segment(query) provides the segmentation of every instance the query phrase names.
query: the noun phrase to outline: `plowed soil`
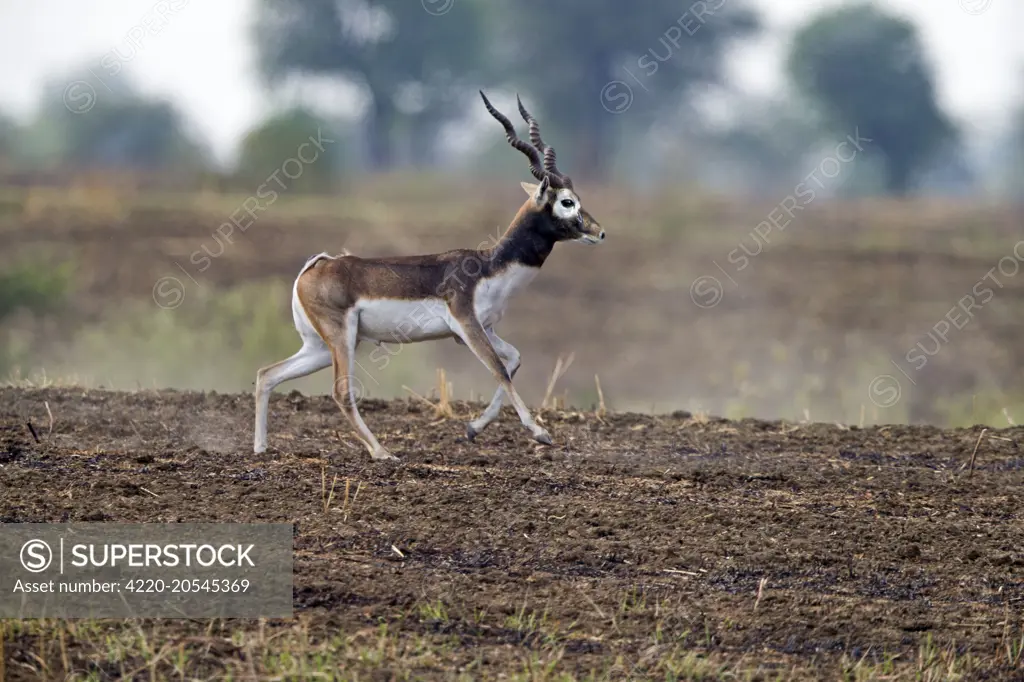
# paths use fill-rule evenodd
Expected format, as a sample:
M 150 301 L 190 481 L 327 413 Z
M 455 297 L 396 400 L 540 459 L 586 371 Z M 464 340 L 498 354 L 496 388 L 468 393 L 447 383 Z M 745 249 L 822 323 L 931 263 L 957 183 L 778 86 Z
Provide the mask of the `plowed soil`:
M 439 420 L 423 403 L 363 401 L 360 410 L 383 444 L 402 459 L 398 464 L 371 462 L 330 398 L 276 393 L 271 403 L 270 452 L 252 454 L 252 397 L 247 395 L 0 388 L 0 522 L 279 522 L 295 524 L 294 621 L 155 622 L 7 625 L 3 658 L 8 679 L 94 675 L 92 679 L 282 676 L 315 670 L 344 679 L 544 677 L 550 675 L 675 679 L 742 671 L 751 679 L 835 678 L 847 669 L 870 675 L 927 673 L 925 679 L 1012 679 L 1019 674 L 1024 560 L 1021 492 L 1024 428 L 986 431 L 969 466 L 981 429 L 948 430 L 910 426 L 864 428 L 664 415 L 540 412 L 556 445 L 537 446 L 509 410 L 473 443 L 464 442 L 464 420 L 482 406 L 455 404 L 456 419 Z M 322 479 L 339 481 L 326 512 Z M 146 647 L 110 647 L 145 632 Z

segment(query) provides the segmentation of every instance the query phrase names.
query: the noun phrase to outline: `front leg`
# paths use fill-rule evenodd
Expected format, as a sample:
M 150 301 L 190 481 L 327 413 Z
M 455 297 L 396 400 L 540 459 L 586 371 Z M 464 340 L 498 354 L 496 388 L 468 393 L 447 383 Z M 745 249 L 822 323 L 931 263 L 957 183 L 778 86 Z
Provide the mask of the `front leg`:
M 527 407 L 512 385 L 510 373 L 503 362 L 490 337 L 479 322 L 469 305 L 464 308 L 450 308 L 450 323 L 452 330 L 493 374 L 499 384 L 499 388 L 508 396 L 522 423 L 531 433 L 534 439 L 542 443 L 551 445 L 552 441 L 549 433 L 534 421 Z
M 505 388 L 499 384 L 491 401 L 481 416 L 467 424 L 467 438 L 471 441 L 498 417 L 505 397 Z M 502 359 L 511 380 L 515 375 L 521 364 L 520 360 L 521 356 L 518 350 L 511 344 L 502 339 L 491 329 L 485 329 L 488 337 L 495 350 Z

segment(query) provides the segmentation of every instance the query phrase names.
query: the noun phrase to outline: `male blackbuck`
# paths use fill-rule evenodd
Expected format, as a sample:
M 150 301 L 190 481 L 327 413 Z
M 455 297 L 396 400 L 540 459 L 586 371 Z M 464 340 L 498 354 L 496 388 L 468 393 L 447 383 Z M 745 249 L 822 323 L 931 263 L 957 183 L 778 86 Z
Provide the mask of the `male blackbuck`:
M 360 416 L 350 378 L 354 375 L 356 348 L 361 341 L 401 344 L 448 338 L 468 347 L 496 378 L 499 385 L 489 405 L 478 418 L 468 423 L 467 436 L 470 441 L 498 416 L 506 395 L 536 442 L 551 444 L 551 437 L 534 419 L 511 383 L 520 365 L 520 353 L 495 333 L 493 327 L 502 317 L 511 296 L 534 278 L 557 242 L 573 240 L 595 245 L 606 237 L 603 228 L 582 206 L 569 177 L 557 170 L 555 151 L 541 141 L 538 124 L 519 101 L 519 111 L 528 124 L 531 144 L 519 138 L 509 120 L 493 107 L 481 91 L 486 110 L 503 125 L 509 144 L 527 156 L 530 170 L 540 184 L 521 183 L 529 196 L 499 241 L 490 247 L 478 250 L 460 249 L 438 254 L 382 258 L 363 258 L 348 254 L 333 257 L 323 252 L 307 260 L 295 281 L 292 296 L 293 321 L 304 345 L 294 356 L 258 371 L 255 392 L 256 405 L 254 451 L 261 454 L 267 448 L 267 418 L 270 392 L 279 384 L 333 366 L 334 382 L 333 397 L 375 459 L 395 459 L 378 441 Z

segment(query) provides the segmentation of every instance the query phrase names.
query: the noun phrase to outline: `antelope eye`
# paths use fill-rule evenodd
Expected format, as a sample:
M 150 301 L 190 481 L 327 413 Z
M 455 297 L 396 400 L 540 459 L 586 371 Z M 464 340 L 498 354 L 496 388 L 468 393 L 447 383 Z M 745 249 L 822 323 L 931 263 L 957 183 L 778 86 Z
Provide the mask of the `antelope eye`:
M 572 200 L 568 199 L 562 199 L 561 203 L 563 207 L 569 208 L 573 207 L 574 203 Z

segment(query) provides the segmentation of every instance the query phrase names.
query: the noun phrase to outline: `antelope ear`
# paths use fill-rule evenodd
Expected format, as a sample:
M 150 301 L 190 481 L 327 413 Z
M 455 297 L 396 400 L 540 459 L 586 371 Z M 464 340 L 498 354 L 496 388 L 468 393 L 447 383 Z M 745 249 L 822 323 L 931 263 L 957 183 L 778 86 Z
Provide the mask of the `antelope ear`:
M 521 185 L 526 192 L 533 198 L 534 202 L 538 207 L 544 204 L 546 197 L 546 193 L 550 186 L 549 180 L 546 176 L 539 185 L 523 182 L 521 182 Z

